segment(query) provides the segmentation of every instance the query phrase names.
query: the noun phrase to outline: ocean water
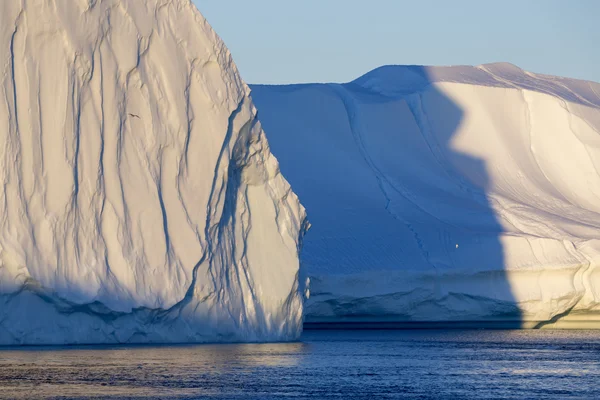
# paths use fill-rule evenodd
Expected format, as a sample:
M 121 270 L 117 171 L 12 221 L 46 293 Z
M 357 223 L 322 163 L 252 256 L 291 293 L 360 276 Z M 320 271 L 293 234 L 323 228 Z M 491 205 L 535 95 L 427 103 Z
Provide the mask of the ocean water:
M 115 398 L 132 399 L 176 398 L 189 399 L 433 399 L 443 398 L 474 399 L 492 398 L 505 399 L 537 399 L 600 398 L 600 331 L 573 331 L 415 330 L 411 331 L 307 331 L 298 343 L 213 345 L 149 346 L 119 346 L 48 348 L 0 348 L 0 398 L 15 399 Z

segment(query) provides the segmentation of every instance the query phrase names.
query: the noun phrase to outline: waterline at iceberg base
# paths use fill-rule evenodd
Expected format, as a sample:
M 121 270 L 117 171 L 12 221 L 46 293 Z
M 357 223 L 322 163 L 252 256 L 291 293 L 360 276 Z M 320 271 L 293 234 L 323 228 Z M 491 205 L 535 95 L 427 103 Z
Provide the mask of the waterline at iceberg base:
M 0 344 L 159 343 L 237 341 L 281 341 L 298 339 L 302 329 L 304 284 L 299 279 L 298 251 L 307 225 L 304 209 L 279 171 L 249 96 L 250 89 L 241 79 L 226 47 L 189 0 L 113 1 L 8 1 L 0 3 L 0 63 L 3 67 L 0 100 L 2 198 L 0 202 Z
M 500 63 L 471 67 L 385 66 L 346 84 L 251 85 L 253 99 L 283 172 L 306 208 L 313 228 L 305 241 L 300 261 L 312 283 L 305 310 L 307 327 L 449 327 L 600 328 L 600 92 L 600 84 L 530 73 L 510 64 Z

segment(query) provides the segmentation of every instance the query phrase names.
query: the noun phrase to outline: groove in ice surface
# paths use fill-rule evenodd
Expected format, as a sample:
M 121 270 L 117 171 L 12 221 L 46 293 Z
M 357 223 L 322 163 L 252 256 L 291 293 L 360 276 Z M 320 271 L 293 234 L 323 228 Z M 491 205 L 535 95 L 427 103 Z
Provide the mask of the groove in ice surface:
M 0 177 L 3 187 L 0 203 L 0 344 L 43 344 L 127 342 L 249 341 L 296 339 L 301 330 L 303 285 L 298 280 L 298 253 L 306 224 L 304 209 L 279 171 L 249 97 L 249 88 L 241 79 L 227 49 L 189 0 L 1 1 L 0 7 L 0 62 L 1 72 L 0 121 Z

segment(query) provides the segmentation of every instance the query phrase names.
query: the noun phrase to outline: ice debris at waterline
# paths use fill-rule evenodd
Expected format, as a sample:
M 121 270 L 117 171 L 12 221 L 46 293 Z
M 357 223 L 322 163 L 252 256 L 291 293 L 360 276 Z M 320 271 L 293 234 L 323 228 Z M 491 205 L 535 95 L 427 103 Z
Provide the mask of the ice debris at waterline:
M 529 73 L 509 64 L 492 64 L 475 67 L 445 67 L 390 66 L 379 68 L 350 83 L 273 86 L 252 86 L 252 96 L 283 172 L 306 207 L 313 226 L 300 258 L 311 279 L 311 296 L 305 309 L 308 322 L 362 322 L 460 321 L 518 327 L 600 327 L 600 95 L 600 84 Z
M 0 64 L 3 68 L 0 113 L 2 199 L 0 205 L 0 344 L 39 344 L 153 342 L 255 341 L 296 339 L 301 332 L 303 284 L 299 281 L 298 251 L 306 225 L 304 209 L 279 171 L 249 97 L 249 88 L 241 79 L 226 47 L 189 0 L 41 1 L 4 1 L 0 3 Z

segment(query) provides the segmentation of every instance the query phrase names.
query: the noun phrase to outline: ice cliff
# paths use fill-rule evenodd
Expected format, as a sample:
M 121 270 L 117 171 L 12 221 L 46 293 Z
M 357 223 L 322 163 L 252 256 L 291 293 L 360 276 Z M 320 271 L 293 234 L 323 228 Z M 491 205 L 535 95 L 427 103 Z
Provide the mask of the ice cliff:
M 299 281 L 298 253 L 306 223 L 304 209 L 279 171 L 249 97 L 249 88 L 240 78 L 227 49 L 189 0 L 13 0 L 0 2 L 0 164 L 0 344 L 32 344 L 290 340 L 301 333 L 303 284 Z
M 252 95 L 283 172 L 307 209 L 313 227 L 306 240 L 301 259 L 311 280 L 311 295 L 306 307 L 307 322 L 457 322 L 510 327 L 600 327 L 600 84 L 530 73 L 509 64 L 492 64 L 475 67 L 385 66 L 347 84 L 319 84 L 276 86 L 252 85 Z

